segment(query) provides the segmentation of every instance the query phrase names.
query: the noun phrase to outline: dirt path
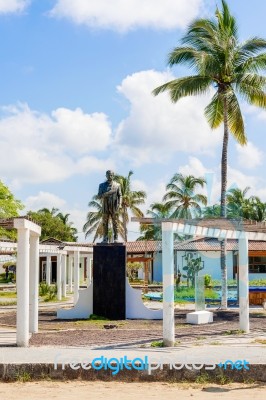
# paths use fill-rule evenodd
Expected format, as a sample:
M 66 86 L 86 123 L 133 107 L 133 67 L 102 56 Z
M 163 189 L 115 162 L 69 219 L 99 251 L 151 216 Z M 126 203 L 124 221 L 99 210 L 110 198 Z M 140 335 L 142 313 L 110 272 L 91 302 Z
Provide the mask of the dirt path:
M 42 400 L 53 399 L 72 400 L 76 399 L 81 400 L 95 399 L 99 400 L 108 399 L 119 399 L 128 400 L 143 399 L 147 400 L 162 399 L 172 400 L 180 398 L 183 400 L 191 399 L 200 400 L 226 399 L 235 400 L 250 400 L 251 398 L 257 400 L 265 398 L 266 392 L 266 386 L 252 384 L 248 385 L 240 384 L 233 384 L 221 386 L 215 385 L 208 385 L 204 386 L 184 384 L 152 383 L 135 383 L 105 382 L 65 381 L 67 382 L 41 381 L 40 382 L 14 383 L 0 383 L 0 398 L 6 398 L 10 400 Z

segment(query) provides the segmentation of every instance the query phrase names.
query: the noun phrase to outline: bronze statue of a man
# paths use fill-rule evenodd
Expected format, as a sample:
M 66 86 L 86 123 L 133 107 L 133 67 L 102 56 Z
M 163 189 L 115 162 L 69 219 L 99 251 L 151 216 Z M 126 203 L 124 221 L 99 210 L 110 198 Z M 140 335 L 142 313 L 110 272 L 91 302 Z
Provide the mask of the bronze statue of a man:
M 112 222 L 114 242 L 118 242 L 118 227 L 119 209 L 121 205 L 122 200 L 122 196 L 120 184 L 114 181 L 114 172 L 109 169 L 106 173 L 107 180 L 99 185 L 98 197 L 102 200 L 102 207 L 103 215 L 102 219 L 104 232 L 104 235 L 102 243 L 108 243 L 108 231 L 109 219 L 111 218 Z

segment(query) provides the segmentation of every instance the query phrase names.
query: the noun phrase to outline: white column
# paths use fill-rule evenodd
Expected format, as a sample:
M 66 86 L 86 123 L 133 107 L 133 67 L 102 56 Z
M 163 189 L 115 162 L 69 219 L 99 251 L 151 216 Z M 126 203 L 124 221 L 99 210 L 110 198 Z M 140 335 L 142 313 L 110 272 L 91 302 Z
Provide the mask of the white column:
M 73 290 L 73 256 L 71 255 L 69 255 L 68 262 L 68 288 L 69 292 L 72 292 Z
M 174 267 L 173 234 L 173 224 L 170 222 L 162 222 L 162 256 L 163 278 L 163 338 L 164 346 L 170 347 L 174 346 L 175 340 L 174 308 Z
M 79 275 L 80 275 L 79 271 L 80 255 L 79 251 L 74 251 L 74 304 L 76 304 L 78 300 L 79 295 L 78 290 L 79 292 L 79 282 L 80 278 Z
M 16 284 L 17 288 L 17 335 L 16 333 L 17 346 L 22 347 L 27 347 L 29 343 L 29 229 L 24 228 L 20 228 L 18 231 L 17 258 Z
M 51 283 L 51 255 L 48 255 L 46 258 L 46 282 L 49 286 Z
M 87 258 L 87 271 L 88 283 L 88 287 L 92 282 L 92 271 L 91 264 L 90 260 L 91 260 L 88 256 Z
M 35 235 L 30 235 L 30 265 L 29 288 L 29 331 L 32 333 L 38 333 L 38 298 L 39 292 L 38 294 L 39 284 L 38 286 L 39 280 L 39 236 Z
M 66 255 L 64 255 L 66 254 L 62 255 L 62 296 L 65 297 L 66 297 Z
M 243 232 L 238 244 L 239 246 L 239 269 L 238 267 L 239 275 L 239 329 L 245 331 L 247 334 L 249 331 L 249 280 L 248 245 L 248 240 L 247 235 Z
M 57 256 L 57 299 L 60 300 L 62 299 L 62 255 L 59 253 Z

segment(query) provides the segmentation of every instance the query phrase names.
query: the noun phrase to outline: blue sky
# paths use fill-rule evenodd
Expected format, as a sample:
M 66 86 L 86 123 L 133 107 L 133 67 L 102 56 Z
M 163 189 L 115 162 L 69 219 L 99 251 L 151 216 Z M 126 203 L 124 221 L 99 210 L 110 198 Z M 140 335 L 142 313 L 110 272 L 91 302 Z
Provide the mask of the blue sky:
M 25 210 L 56 207 L 71 215 L 71 219 L 81 232 L 88 209 L 87 204 L 98 189 L 98 184 L 104 180 L 106 169 L 113 169 L 122 176 L 133 170 L 133 188 L 146 190 L 148 197 L 143 212 L 155 201 L 160 201 L 165 191 L 165 185 L 176 172 L 198 176 L 213 174 L 213 182 L 210 200 L 211 204 L 219 199 L 219 183 L 222 130 L 211 131 L 204 118 L 203 111 L 211 95 L 200 98 L 185 98 L 173 106 L 166 94 L 154 98 L 151 94 L 152 89 L 170 78 L 180 76 L 189 72 L 180 66 L 168 70 L 166 63 L 167 55 L 177 44 L 190 20 L 200 16 L 213 16 L 217 2 L 210 0 L 125 0 L 16 0 L 0 0 L 0 26 L 1 48 L 0 71 L 0 143 L 1 147 L 0 168 L 0 178 L 26 206 Z M 249 143 L 245 148 L 240 148 L 231 138 L 229 145 L 229 184 L 243 188 L 250 185 L 250 194 L 257 194 L 266 202 L 265 152 L 265 112 L 242 103 Z M 229 4 L 238 21 L 241 41 L 253 36 L 266 37 L 265 13 L 266 5 L 263 0 L 256 0 L 243 2 L 230 0 Z M 130 239 L 137 238 L 138 224 L 130 224 Z M 79 240 L 84 240 L 84 235 L 80 232 Z

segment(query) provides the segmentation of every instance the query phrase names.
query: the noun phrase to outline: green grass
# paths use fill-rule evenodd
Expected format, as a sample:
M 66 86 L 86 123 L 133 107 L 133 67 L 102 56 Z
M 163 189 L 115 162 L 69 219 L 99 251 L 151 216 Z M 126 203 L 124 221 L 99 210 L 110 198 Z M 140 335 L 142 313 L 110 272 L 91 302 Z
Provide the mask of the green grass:
M 17 303 L 17 301 L 15 300 L 13 301 L 0 301 L 0 307 L 5 306 L 9 306 L 18 304 Z
M 226 331 L 222 334 L 225 335 L 238 335 L 243 334 L 246 332 L 243 330 L 230 330 Z
M 266 345 L 266 339 L 257 339 L 253 342 L 256 343 L 257 343 L 261 344 Z
M 32 379 L 31 375 L 28 372 L 24 371 L 23 372 L 17 373 L 16 376 L 16 380 L 19 382 L 23 382 L 23 383 L 31 381 Z
M 17 293 L 15 292 L 0 291 L 0 298 L 15 298 L 17 297 Z
M 185 287 L 181 287 L 176 290 L 175 291 L 175 301 L 182 299 L 186 300 L 186 298 L 195 298 L 195 288 L 189 287 L 191 288 Z M 204 294 L 205 292 L 205 298 L 218 299 L 219 297 L 219 296 L 214 290 L 210 289 L 205 289 Z
M 150 346 L 153 347 L 164 347 L 164 345 L 163 341 L 153 341 Z M 182 342 L 180 341 L 175 341 L 174 346 L 176 346 Z

